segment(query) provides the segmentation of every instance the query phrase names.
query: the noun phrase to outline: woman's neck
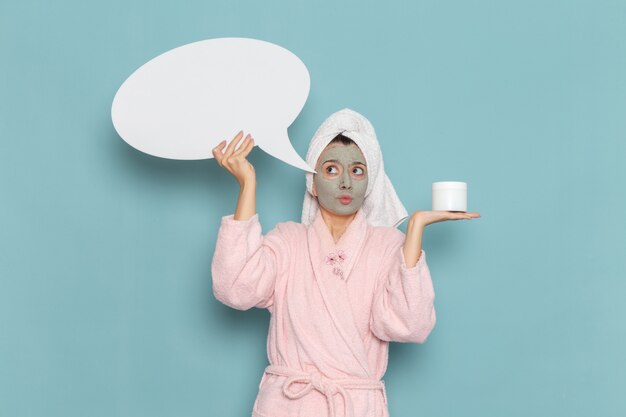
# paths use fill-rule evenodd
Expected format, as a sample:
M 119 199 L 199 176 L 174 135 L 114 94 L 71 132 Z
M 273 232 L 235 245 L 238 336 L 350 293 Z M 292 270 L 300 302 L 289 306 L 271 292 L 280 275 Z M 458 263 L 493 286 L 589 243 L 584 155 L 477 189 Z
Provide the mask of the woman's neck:
M 332 236 L 335 243 L 337 243 L 350 224 L 356 216 L 356 212 L 352 214 L 343 216 L 344 215 L 338 215 L 326 209 L 320 205 L 319 207 L 322 217 L 330 232 Z

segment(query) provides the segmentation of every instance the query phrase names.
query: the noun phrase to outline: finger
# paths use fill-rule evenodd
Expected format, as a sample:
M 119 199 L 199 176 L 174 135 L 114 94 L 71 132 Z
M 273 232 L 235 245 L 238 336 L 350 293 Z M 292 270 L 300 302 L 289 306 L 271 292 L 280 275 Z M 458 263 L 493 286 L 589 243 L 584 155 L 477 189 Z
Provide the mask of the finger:
M 215 159 L 219 166 L 222 166 L 223 154 L 221 151 L 217 150 L 214 149 L 213 152 L 214 159 Z
M 221 166 L 221 161 L 223 157 L 223 153 L 222 150 L 225 146 L 226 144 L 226 140 L 224 140 L 214 148 L 213 147 L 212 153 L 214 157 L 220 166 Z
M 243 131 L 240 131 L 231 141 L 227 147 L 224 153 L 224 157 L 229 157 L 233 152 L 237 145 L 241 140 L 243 136 Z
M 468 220 L 472 220 L 472 219 L 480 217 L 480 215 L 476 212 L 463 212 L 465 213 L 461 213 L 463 217 L 461 218 Z
M 239 154 L 241 157 L 246 158 L 250 153 L 254 147 L 254 138 L 250 137 L 248 142 L 240 147 L 241 152 Z
M 250 140 L 251 139 L 249 144 L 248 147 L 243 154 L 244 157 L 247 157 L 250 153 L 254 147 L 255 145 L 254 140 L 251 136 Z
M 253 146 L 254 146 L 253 141 L 251 137 L 245 140 L 233 156 L 243 159 L 247 158 L 246 157 L 250 152 Z
M 470 219 L 466 212 L 448 211 L 443 219 L 448 220 L 457 220 Z
M 235 150 L 232 156 L 235 157 L 240 155 L 245 151 L 252 139 L 250 135 L 249 133 L 236 151 Z
M 218 150 L 222 151 L 225 146 L 227 142 L 226 140 L 222 140 L 213 150 Z

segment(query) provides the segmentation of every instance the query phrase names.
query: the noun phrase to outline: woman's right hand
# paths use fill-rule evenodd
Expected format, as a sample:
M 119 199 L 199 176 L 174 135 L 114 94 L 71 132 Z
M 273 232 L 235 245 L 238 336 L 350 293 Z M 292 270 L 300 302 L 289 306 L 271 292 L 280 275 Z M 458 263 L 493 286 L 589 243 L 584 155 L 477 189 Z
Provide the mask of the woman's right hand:
M 246 158 L 254 147 L 254 141 L 250 134 L 246 136 L 242 144 L 243 131 L 240 131 L 231 141 L 226 147 L 226 139 L 213 149 L 212 152 L 218 164 L 224 168 L 235 177 L 241 188 L 244 184 L 253 183 L 256 179 L 254 167 Z M 235 148 L 241 143 L 241 145 L 236 151 Z

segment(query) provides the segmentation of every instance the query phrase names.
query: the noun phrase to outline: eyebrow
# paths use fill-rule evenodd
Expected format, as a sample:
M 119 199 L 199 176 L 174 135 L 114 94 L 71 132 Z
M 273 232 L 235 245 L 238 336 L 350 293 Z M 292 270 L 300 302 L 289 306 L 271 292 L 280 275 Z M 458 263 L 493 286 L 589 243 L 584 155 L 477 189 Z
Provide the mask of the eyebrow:
M 340 161 L 335 159 L 328 159 L 330 160 L 326 160 L 322 163 L 324 164 L 328 162 L 340 163 Z M 354 164 L 358 164 L 366 166 L 368 166 L 364 163 L 359 161 L 355 161 L 351 163 Z

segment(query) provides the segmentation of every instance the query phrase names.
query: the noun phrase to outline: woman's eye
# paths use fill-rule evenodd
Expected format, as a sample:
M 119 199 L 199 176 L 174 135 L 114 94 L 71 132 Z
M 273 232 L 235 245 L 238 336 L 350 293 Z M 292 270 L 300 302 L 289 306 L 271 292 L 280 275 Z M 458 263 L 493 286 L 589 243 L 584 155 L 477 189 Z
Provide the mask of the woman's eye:
M 360 167 L 354 167 L 352 172 L 356 175 L 363 175 L 364 173 L 364 169 Z
M 326 168 L 326 172 L 330 174 L 334 174 L 338 173 L 338 171 L 336 167 L 331 165 Z

